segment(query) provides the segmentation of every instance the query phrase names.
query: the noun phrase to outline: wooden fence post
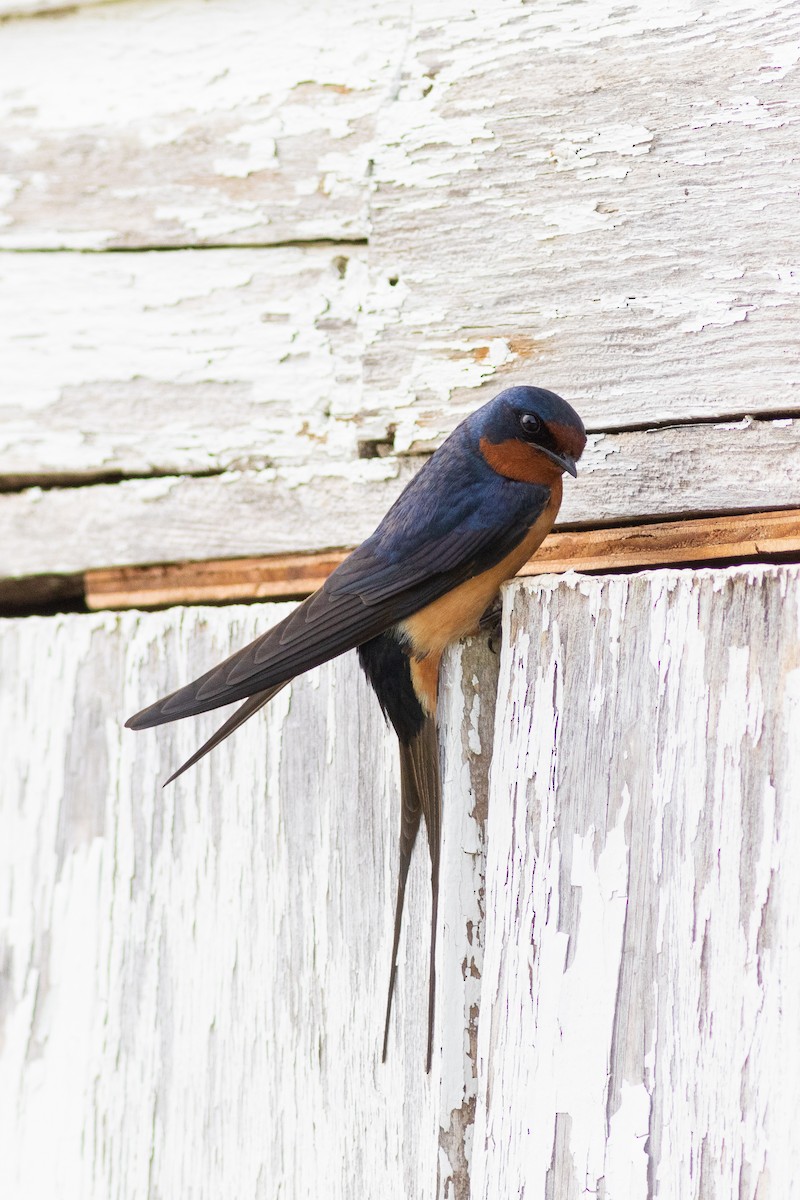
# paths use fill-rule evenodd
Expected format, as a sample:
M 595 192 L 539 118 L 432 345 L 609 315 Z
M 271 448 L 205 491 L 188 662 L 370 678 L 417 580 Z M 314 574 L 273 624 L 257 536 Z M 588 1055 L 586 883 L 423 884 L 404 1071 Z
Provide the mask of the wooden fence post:
M 800 1098 L 798 995 L 800 988 L 800 793 L 800 570 L 796 567 L 732 569 L 514 584 L 509 594 L 491 780 L 488 834 L 486 946 L 479 1041 L 480 1082 L 471 1196 L 531 1196 L 560 1200 L 591 1194 L 611 1200 L 637 1200 L 656 1195 L 702 1200 L 796 1196 L 800 1174 L 800 1151 L 793 1134 Z

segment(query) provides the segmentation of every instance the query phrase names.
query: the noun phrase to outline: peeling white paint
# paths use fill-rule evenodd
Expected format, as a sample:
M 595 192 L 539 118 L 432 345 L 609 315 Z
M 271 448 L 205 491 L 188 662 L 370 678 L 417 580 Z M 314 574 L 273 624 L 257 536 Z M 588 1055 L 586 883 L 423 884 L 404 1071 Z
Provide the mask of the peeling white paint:
M 650 1127 L 651 1109 L 651 1097 L 644 1083 L 633 1085 L 623 1082 L 621 1089 L 622 1096 L 620 1106 L 611 1116 L 608 1133 L 608 1146 L 604 1169 L 604 1177 L 607 1195 L 615 1200 L 624 1200 L 628 1197 L 647 1197 L 648 1181 L 647 1177 L 648 1161 L 646 1145 Z
M 800 715 L 800 672 L 790 669 L 800 646 L 800 569 L 756 568 L 648 572 L 628 578 L 525 581 L 508 588 L 492 775 L 487 869 L 489 913 L 479 1045 L 482 1066 L 472 1175 L 472 1196 L 601 1194 L 611 1200 L 642 1200 L 651 1195 L 758 1199 L 766 1183 L 792 1191 L 798 1171 L 792 1123 L 799 1086 L 793 1055 L 800 1044 L 791 1013 L 781 1011 L 781 996 L 800 985 L 794 862 L 800 831 L 794 796 L 797 739 L 783 739 Z M 593 703 L 602 685 L 606 704 Z
M 403 445 L 426 445 L 441 429 L 440 406 L 456 414 L 506 385 L 540 382 L 572 398 L 592 427 L 737 412 L 744 396 L 755 407 L 796 407 L 797 372 L 785 340 L 797 299 L 775 282 L 776 265 L 786 261 L 800 178 L 800 166 L 788 148 L 797 140 L 798 76 L 795 71 L 800 15 L 791 0 L 736 0 L 701 11 L 687 1 L 660 11 L 642 0 L 622 7 L 603 0 L 574 5 L 556 0 L 541 5 L 456 7 L 445 17 L 430 4 L 416 7 L 403 88 L 381 126 L 376 152 L 370 261 L 375 281 L 390 271 L 408 287 L 402 305 L 383 309 L 370 332 L 364 385 L 403 430 Z M 523 348 L 497 364 L 467 359 L 496 337 Z
M 439 727 L 452 732 L 442 740 L 443 826 L 437 997 L 437 1042 L 442 1048 L 440 1073 L 439 1172 L 436 1194 L 443 1200 L 465 1197 L 473 1146 L 474 1109 L 478 1086 L 477 1040 L 484 954 L 485 882 L 486 761 L 479 758 L 482 737 L 491 737 L 498 662 L 484 644 L 469 641 L 454 648 L 447 654 L 441 674 Z M 453 1036 L 461 1028 L 461 1037 Z
M 102 475 L 296 469 L 324 494 L 330 463 L 350 463 L 370 440 L 403 454 L 429 451 L 475 406 L 511 383 L 541 382 L 568 396 L 593 429 L 727 415 L 744 404 L 755 414 L 796 408 L 797 371 L 786 341 L 800 286 L 787 236 L 800 183 L 786 154 L 795 110 L 796 9 L 783 0 L 763 10 L 740 0 L 699 15 L 688 2 L 661 14 L 644 3 L 570 5 L 407 7 L 389 0 L 324 15 L 308 0 L 288 14 L 244 0 L 227 7 L 163 0 L 155 7 L 135 0 L 36 22 L 7 22 L 0 33 L 0 50 L 17 65 L 0 86 L 8 130 L 5 164 L 12 245 L 99 246 L 353 237 L 370 232 L 369 260 L 360 247 L 219 251 L 207 262 L 195 254 L 107 256 L 15 255 L 0 259 L 0 319 L 7 334 L 0 474 L 38 480 Z M 715 480 L 721 500 L 702 472 L 674 473 L 686 450 L 676 431 L 670 461 L 645 438 L 593 440 L 584 458 L 582 486 L 603 466 L 611 498 L 568 487 L 563 517 L 571 522 L 725 508 L 798 503 L 793 444 L 775 443 L 774 454 L 789 473 L 776 480 L 743 442 L 735 456 L 712 449 L 731 474 Z M 88 149 L 103 139 L 102 181 Z M 70 165 L 70 186 L 52 174 L 62 160 Z M 98 133 L 96 94 L 109 97 Z M 742 459 L 754 467 L 740 484 Z
M 394 458 L 338 459 L 315 449 L 309 461 L 265 466 L 266 454 L 248 453 L 246 470 L 230 470 L 215 478 L 172 477 L 79 488 L 29 489 L 0 496 L 0 573 L 10 577 L 121 564 L 312 551 L 357 544 L 371 533 L 421 463 Z M 625 522 L 681 513 L 724 511 L 732 504 L 750 509 L 796 505 L 800 489 L 800 422 L 784 420 L 674 428 L 593 437 L 581 462 L 578 482 L 566 481 L 559 523 Z M 146 453 L 146 430 L 139 430 L 120 458 L 129 465 L 140 450 Z M 192 450 L 192 460 L 213 467 L 219 464 L 206 448 Z M 709 462 L 726 462 L 727 472 L 707 469 Z M 287 438 L 283 445 L 291 452 L 293 442 Z
M 0 169 L 20 181 L 13 197 L 0 196 L 0 245 L 7 247 L 93 247 L 260 241 L 365 235 L 367 173 L 376 113 L 391 82 L 406 30 L 406 5 L 398 0 L 355 0 L 346 11 L 304 0 L 287 7 L 278 0 L 229 0 L 224 6 L 181 0 L 131 0 L 124 4 L 90 6 L 57 20 L 6 22 L 0 32 L 0 121 L 9 135 L 0 149 Z
M 696 1200 L 756 1199 L 767 1175 L 789 1197 L 798 1174 L 792 1124 L 798 1104 L 800 1038 L 792 1004 L 800 977 L 796 857 L 800 849 L 796 788 L 800 695 L 800 568 L 658 571 L 625 578 L 522 581 L 507 587 L 501 660 L 470 644 L 447 655 L 441 690 L 444 816 L 436 1065 L 430 1080 L 423 1072 L 429 894 L 424 854 L 415 859 L 388 1065 L 377 1066 L 390 937 L 397 802 L 395 752 L 353 655 L 308 674 L 171 790 L 157 784 L 215 725 L 214 715 L 135 737 L 120 728 L 124 714 L 247 641 L 286 609 L 274 605 L 0 621 L 0 729 L 6 784 L 0 804 L 0 865 L 8 886 L 0 956 L 5 999 L 0 1015 L 0 1156 L 13 1195 L 137 1196 L 150 1185 L 167 1194 L 361 1195 L 363 1170 L 376 1171 L 391 1198 L 442 1196 L 483 1196 L 604 1194 L 608 1200 L 644 1200 L 652 1190 Z M 494 719 L 485 899 L 481 787 Z M 492 714 L 493 673 L 500 668 L 498 709 Z M 607 693 L 601 709 L 591 703 L 600 679 Z M 28 753 L 34 726 L 45 753 Z M 282 1100 L 265 1116 L 264 1095 Z
M 653 140 L 653 133 L 642 126 L 620 125 L 607 127 L 603 130 L 570 134 L 554 145 L 553 156 L 557 171 L 575 171 L 579 179 L 584 180 L 603 178 L 624 179 L 628 173 L 628 167 L 621 163 L 614 163 L 613 156 L 636 156 L 647 153 Z M 612 158 L 599 157 L 608 155 Z
M 463 926 L 470 871 L 482 875 L 474 834 L 463 852 L 458 827 L 470 820 L 472 790 L 457 764 L 463 757 L 460 649 L 441 716 L 447 772 L 444 876 L 448 879 L 440 972 L 440 1033 L 454 1077 L 442 1075 L 441 1092 L 424 1073 L 428 938 L 429 884 L 424 852 L 417 855 L 412 875 L 388 1063 L 378 1062 L 390 948 L 398 811 L 396 750 L 353 654 L 304 676 L 175 786 L 161 791 L 162 779 L 219 722 L 218 714 L 139 737 L 121 728 L 123 717 L 156 693 L 220 659 L 288 611 L 288 606 L 254 606 L 0 621 L 0 737 L 7 778 L 0 802 L 0 864 L 5 879 L 0 949 L 3 1001 L 0 1011 L 0 1153 L 4 1190 L 14 1196 L 104 1197 L 159 1193 L 204 1196 L 361 1196 L 365 1170 L 392 1200 L 426 1200 L 433 1194 L 440 1151 L 437 1130 L 450 1127 L 450 1109 L 475 1082 L 472 1069 L 466 1075 L 461 1013 L 477 1002 L 481 974 L 462 973 L 461 960 L 480 953 Z M 464 653 L 467 690 L 474 675 L 491 675 L 479 647 Z M 34 726 L 42 753 L 29 755 Z
M 732 306 L 723 298 L 718 298 L 711 301 L 705 310 L 701 310 L 681 323 L 680 328 L 682 332 L 699 332 L 710 326 L 729 326 L 747 320 L 750 310 L 749 308 Z
M 355 459 L 358 426 L 336 417 L 359 397 L 362 347 L 355 318 L 367 282 L 363 248 L 314 248 L 261 251 L 228 250 L 209 255 L 194 250 L 172 255 L 9 255 L 0 260 L 0 318 L 5 334 L 3 416 L 0 451 L 3 473 L 76 473 L 119 469 L 136 474 L 155 469 L 178 473 L 296 461 L 305 465 Z
M 479 682 L 477 677 L 473 677 L 473 686 L 476 690 L 473 699 L 472 706 L 469 713 L 469 722 L 467 731 L 469 748 L 472 753 L 478 755 L 482 753 L 482 747 L 479 729 L 479 725 L 481 713 L 480 694 L 478 690 Z

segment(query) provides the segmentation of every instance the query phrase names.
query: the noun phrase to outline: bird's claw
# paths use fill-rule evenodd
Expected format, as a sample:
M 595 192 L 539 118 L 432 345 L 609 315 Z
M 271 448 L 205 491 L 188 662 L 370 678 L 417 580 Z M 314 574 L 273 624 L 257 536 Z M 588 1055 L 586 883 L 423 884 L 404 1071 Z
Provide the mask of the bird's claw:
M 491 652 L 497 654 L 501 640 L 502 620 L 502 599 L 498 596 L 488 607 L 480 618 L 479 628 L 482 633 L 488 633 L 488 645 Z

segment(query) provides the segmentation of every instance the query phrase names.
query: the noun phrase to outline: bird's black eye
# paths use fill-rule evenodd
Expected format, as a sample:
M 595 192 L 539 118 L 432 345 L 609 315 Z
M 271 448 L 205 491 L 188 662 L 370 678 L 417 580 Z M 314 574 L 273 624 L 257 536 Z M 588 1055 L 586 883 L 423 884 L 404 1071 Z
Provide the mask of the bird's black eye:
M 519 419 L 524 436 L 532 439 L 540 432 L 542 425 L 540 418 L 533 414 L 527 413 L 522 413 Z

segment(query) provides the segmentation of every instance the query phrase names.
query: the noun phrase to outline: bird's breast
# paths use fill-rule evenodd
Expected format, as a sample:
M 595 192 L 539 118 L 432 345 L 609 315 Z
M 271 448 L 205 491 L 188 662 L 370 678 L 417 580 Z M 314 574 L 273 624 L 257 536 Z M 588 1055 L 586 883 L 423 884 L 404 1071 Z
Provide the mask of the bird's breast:
M 408 638 L 414 655 L 420 659 L 430 654 L 438 658 L 449 643 L 474 632 L 482 615 L 494 598 L 503 582 L 513 577 L 520 568 L 534 553 L 552 527 L 560 505 L 562 492 L 560 476 L 551 489 L 551 497 L 546 507 L 518 545 L 499 562 L 489 569 L 467 580 L 400 623 L 399 629 Z

